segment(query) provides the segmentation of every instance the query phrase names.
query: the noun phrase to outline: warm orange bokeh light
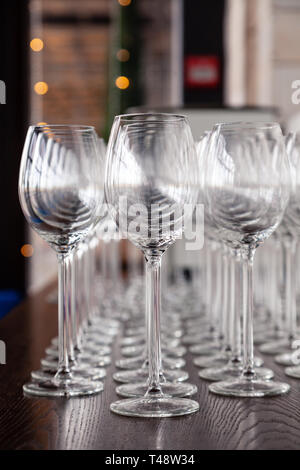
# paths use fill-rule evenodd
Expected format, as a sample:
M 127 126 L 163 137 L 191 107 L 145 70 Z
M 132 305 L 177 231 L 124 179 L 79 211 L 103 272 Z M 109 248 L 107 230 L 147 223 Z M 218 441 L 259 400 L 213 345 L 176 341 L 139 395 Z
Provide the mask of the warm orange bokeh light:
M 40 95 L 43 95 L 47 93 L 48 89 L 48 84 L 45 82 L 42 81 L 35 83 L 34 88 L 35 92 Z
M 129 59 L 130 58 L 130 54 L 128 50 L 126 49 L 120 49 L 117 53 L 116 55 L 118 60 L 122 62 L 127 62 Z
M 44 45 L 43 41 L 39 38 L 33 38 L 30 42 L 30 46 L 33 51 L 38 52 L 42 50 L 44 46 Z
M 48 124 L 45 122 L 39 122 L 38 121 L 37 126 L 43 126 Z
M 31 257 L 33 255 L 34 249 L 33 251 L 33 246 L 30 244 L 24 244 L 21 248 L 21 252 L 22 256 L 27 257 Z
M 118 1 L 121 6 L 126 6 L 130 5 L 132 0 L 118 0 Z
M 120 76 L 116 79 L 115 83 L 118 88 L 122 90 L 124 90 L 128 88 L 130 83 L 128 78 L 124 76 Z

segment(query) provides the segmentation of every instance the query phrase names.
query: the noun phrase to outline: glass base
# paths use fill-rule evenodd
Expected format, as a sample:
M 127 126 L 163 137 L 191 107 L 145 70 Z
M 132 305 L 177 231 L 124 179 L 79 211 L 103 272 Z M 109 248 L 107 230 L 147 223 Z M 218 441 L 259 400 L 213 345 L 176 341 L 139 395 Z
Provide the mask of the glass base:
M 142 345 L 130 346 L 129 346 L 121 348 L 121 353 L 123 356 L 131 358 L 132 357 L 134 358 L 144 353 L 145 349 L 145 344 L 140 344 Z M 170 347 L 172 346 L 164 347 L 163 345 L 161 349 L 163 355 L 164 353 L 166 356 L 175 357 L 180 357 L 184 356 L 187 352 L 187 349 L 183 346 Z
M 207 332 L 208 333 L 196 334 L 192 334 L 185 335 L 182 339 L 182 343 L 185 345 L 195 345 L 200 343 L 201 345 L 204 343 L 214 343 L 216 340 L 216 334 Z
M 98 346 L 100 347 L 91 348 L 91 349 L 87 348 L 83 348 L 79 353 L 77 356 L 82 358 L 97 355 L 102 357 L 103 356 L 110 355 L 111 353 L 111 348 L 108 346 Z M 45 353 L 50 356 L 57 357 L 59 356 L 58 348 L 54 347 L 48 347 L 50 348 L 46 348 Z
M 117 401 L 110 405 L 110 410 L 115 413 L 120 415 L 138 417 L 143 417 L 150 418 L 148 417 L 159 418 L 187 415 L 193 413 L 199 410 L 199 404 L 195 401 L 183 398 L 170 398 L 166 397 L 154 398 L 142 397 L 144 398 L 131 398 Z
M 105 346 L 109 346 L 113 343 L 114 339 L 112 336 L 108 336 L 108 335 L 103 336 L 95 332 L 89 332 L 91 333 L 86 333 L 84 334 L 84 338 L 83 349 L 85 345 L 85 344 L 90 345 L 94 348 L 100 346 L 98 347 Z
M 123 359 L 117 360 L 115 364 L 118 368 L 127 370 L 138 369 L 142 367 L 145 362 L 145 360 L 144 356 L 142 356 L 135 358 Z M 181 358 L 176 358 L 178 359 L 173 358 L 163 357 L 162 360 L 162 364 L 164 368 L 169 369 L 177 369 L 181 368 L 185 366 L 186 362 L 185 360 Z
M 175 357 L 175 358 L 184 356 L 187 352 L 187 348 L 183 346 L 180 345 L 176 347 L 162 347 L 162 352 L 163 356 L 165 354 L 166 356 Z
M 287 367 L 285 370 L 285 374 L 290 377 L 298 379 L 300 379 L 300 366 L 295 366 L 291 367 Z
M 283 340 L 274 341 L 263 344 L 258 348 L 261 353 L 271 355 L 276 355 L 283 354 L 290 351 L 291 346 L 291 342 L 287 339 Z
M 79 368 L 76 367 L 71 369 L 73 377 L 80 380 L 82 379 L 91 380 L 100 380 L 106 377 L 106 370 L 102 368 L 94 368 L 96 369 L 88 368 L 84 369 L 79 367 Z M 31 372 L 31 376 L 34 381 L 41 381 L 51 380 L 54 376 L 57 370 L 39 370 Z
M 230 360 L 230 354 L 221 353 L 219 354 L 196 357 L 193 361 L 194 365 L 198 367 L 204 368 L 221 367 L 227 365 L 229 360 Z
M 66 398 L 75 397 L 80 397 L 93 395 L 99 393 L 103 391 L 103 384 L 99 381 L 90 381 L 82 379 L 82 380 L 74 378 L 68 381 L 61 381 L 53 379 L 51 380 L 33 381 L 28 383 L 23 386 L 23 390 L 25 395 L 46 397 L 62 397 Z
M 221 351 L 222 348 L 220 343 L 218 342 L 211 342 L 206 344 L 200 344 L 194 345 L 189 348 L 189 352 L 193 354 L 201 355 L 205 356 L 214 355 Z
M 243 366 L 226 365 L 228 366 L 217 368 L 210 368 L 204 369 L 199 372 L 199 376 L 205 380 L 214 381 L 223 381 L 234 378 L 237 378 L 241 376 L 243 370 Z M 264 379 L 266 380 L 274 378 L 274 373 L 271 369 L 263 368 L 255 368 L 256 376 L 260 379 Z
M 119 328 L 121 324 L 120 323 L 118 320 L 106 317 L 100 316 L 101 315 L 97 316 L 97 315 L 93 318 L 93 322 L 97 324 L 98 323 L 102 325 L 102 327 L 106 327 L 110 328 L 117 329 Z
M 82 369 L 85 368 L 96 368 L 100 367 L 101 368 L 107 366 L 111 364 L 111 359 L 109 356 L 97 357 L 98 356 L 92 357 L 92 356 L 83 360 L 78 356 L 78 368 Z M 50 356 L 45 358 L 41 360 L 41 363 L 42 367 L 48 370 L 52 370 L 56 371 L 58 368 L 58 359 Z
M 104 343 L 102 344 L 107 344 L 107 338 L 111 339 L 110 340 L 118 334 L 118 329 L 116 328 L 112 328 L 105 326 L 103 326 L 97 322 L 94 322 L 90 325 L 89 325 L 85 332 L 87 336 L 91 335 L 96 337 L 97 339 L 98 337 L 101 342 L 104 338 Z
M 112 343 L 112 338 L 109 338 L 107 343 L 99 345 L 98 342 L 96 345 L 91 339 L 88 343 L 85 339 L 87 338 L 85 337 L 83 342 L 82 340 L 82 349 L 85 350 L 89 350 L 97 352 L 97 349 L 102 346 L 103 347 L 110 347 L 110 346 Z M 56 337 L 51 340 L 51 344 L 54 348 L 58 348 L 58 338 Z
M 293 366 L 297 365 L 298 354 L 296 358 L 295 355 L 295 350 L 292 352 L 286 353 L 275 356 L 274 360 L 275 360 L 276 363 L 285 366 Z
M 134 358 L 137 356 L 141 355 L 145 350 L 145 345 L 143 344 L 139 345 L 133 346 L 126 346 L 121 348 L 121 352 L 122 356 L 130 358 Z
M 145 325 L 141 326 L 131 327 L 129 327 L 125 329 L 124 335 L 125 337 L 134 336 L 145 335 Z
M 145 382 L 148 378 L 148 368 L 144 368 L 142 369 L 121 371 L 114 374 L 113 375 L 114 380 L 121 383 L 128 383 Z M 164 379 L 168 382 L 180 382 L 184 381 L 188 379 L 189 375 L 186 371 L 178 370 L 163 370 L 163 375 Z M 163 378 L 161 382 L 164 382 Z
M 238 397 L 257 397 L 272 396 L 281 395 L 286 393 L 290 390 L 290 386 L 285 383 L 269 381 L 258 379 L 254 379 L 252 380 L 241 377 L 240 379 L 233 379 L 225 381 L 220 382 L 216 382 L 210 385 L 209 386 L 209 390 L 213 393 L 220 395 Z
M 166 326 L 162 321 L 161 328 L 162 336 L 164 333 L 172 337 L 176 338 L 180 338 L 183 336 L 184 332 L 181 327 L 182 326 L 174 325 L 170 326 L 170 325 Z M 126 328 L 125 332 L 124 333 L 124 337 L 132 337 L 136 336 L 136 337 L 141 335 L 145 336 L 146 332 L 146 330 L 145 326 L 141 327 L 136 327 Z
M 145 342 L 145 335 L 139 335 L 137 336 L 123 337 L 121 341 L 121 346 L 132 346 L 142 344 L 146 343 Z
M 220 354 L 213 356 L 201 356 L 197 358 L 194 359 L 193 362 L 197 367 L 206 368 L 220 368 L 228 365 L 228 363 L 230 359 L 230 355 L 229 355 L 225 353 Z M 254 366 L 257 367 L 261 367 L 263 364 L 263 360 L 259 357 L 254 357 Z
M 173 383 L 169 382 L 161 383 L 161 388 L 164 395 L 167 395 L 173 397 L 188 397 L 196 394 L 198 389 L 196 385 L 185 382 L 179 383 L 181 382 Z M 116 388 L 116 393 L 121 396 L 127 398 L 144 397 L 148 389 L 148 385 L 147 382 L 143 382 L 139 383 L 135 383 L 125 384 L 121 385 Z
M 272 342 L 276 341 L 281 340 L 284 338 L 285 333 L 281 331 L 275 331 L 267 333 L 262 333 L 254 334 L 254 344 L 256 345 L 260 345 L 264 344 L 268 342 Z

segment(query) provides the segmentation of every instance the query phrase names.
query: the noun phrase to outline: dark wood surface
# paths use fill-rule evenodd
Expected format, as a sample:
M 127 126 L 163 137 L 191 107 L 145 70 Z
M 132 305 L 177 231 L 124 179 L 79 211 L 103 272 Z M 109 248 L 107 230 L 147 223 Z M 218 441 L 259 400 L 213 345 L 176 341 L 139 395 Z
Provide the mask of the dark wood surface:
M 199 413 L 186 417 L 163 419 L 136 419 L 116 416 L 109 411 L 109 404 L 116 399 L 115 385 L 111 377 L 115 366 L 108 367 L 104 393 L 93 397 L 77 399 L 51 399 L 27 398 L 23 396 L 22 385 L 29 377 L 30 371 L 39 367 L 39 361 L 52 337 L 56 335 L 57 321 L 56 305 L 50 303 L 46 300 L 53 287 L 51 286 L 39 294 L 29 299 L 0 321 L 0 338 L 6 342 L 7 350 L 7 365 L 0 365 L 0 449 L 135 449 L 150 450 L 247 449 L 251 450 L 268 449 L 300 449 L 300 381 L 287 379 L 284 375 L 282 368 L 276 365 L 272 359 L 265 357 L 267 365 L 272 367 L 276 374 L 276 378 L 288 381 L 293 388 L 287 396 L 258 399 L 236 399 L 217 397 L 208 392 L 207 382 L 198 378 L 198 371 L 188 356 L 188 368 L 190 375 L 190 380 L 198 385 L 199 391 L 196 397 L 200 405 Z M 115 358 L 119 355 L 118 344 L 115 344 Z

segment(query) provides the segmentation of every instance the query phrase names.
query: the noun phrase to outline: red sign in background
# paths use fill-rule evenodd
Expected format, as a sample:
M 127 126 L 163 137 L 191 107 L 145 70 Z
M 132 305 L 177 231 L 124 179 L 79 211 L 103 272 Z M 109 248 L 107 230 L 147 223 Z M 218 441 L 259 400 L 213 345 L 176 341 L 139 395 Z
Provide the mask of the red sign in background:
M 215 87 L 219 85 L 220 81 L 220 61 L 218 56 L 189 55 L 185 57 L 184 69 L 185 71 L 184 75 L 185 77 L 185 86 L 189 88 L 196 88 Z

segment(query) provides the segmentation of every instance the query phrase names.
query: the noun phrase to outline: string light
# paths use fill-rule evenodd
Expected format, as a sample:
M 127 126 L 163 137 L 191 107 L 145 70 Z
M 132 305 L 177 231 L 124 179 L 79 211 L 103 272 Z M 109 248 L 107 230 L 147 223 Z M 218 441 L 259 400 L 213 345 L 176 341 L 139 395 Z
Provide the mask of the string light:
M 118 0 L 118 1 L 121 6 L 126 6 L 130 5 L 132 0 Z
M 33 38 L 30 42 L 30 46 L 33 51 L 38 52 L 42 50 L 44 46 L 43 40 L 39 38 Z
M 32 245 L 30 244 L 24 244 L 20 249 L 22 256 L 27 257 L 31 257 L 33 254 L 34 250 Z
M 45 82 L 41 81 L 34 84 L 34 90 L 37 94 L 42 95 L 46 94 L 48 91 L 48 84 Z
M 127 62 L 129 59 L 130 58 L 130 54 L 128 50 L 126 49 L 120 49 L 117 53 L 116 55 L 118 60 L 122 62 Z
M 128 78 L 125 76 L 119 76 L 115 81 L 116 86 L 120 89 L 123 90 L 127 89 L 128 88 L 130 83 Z

